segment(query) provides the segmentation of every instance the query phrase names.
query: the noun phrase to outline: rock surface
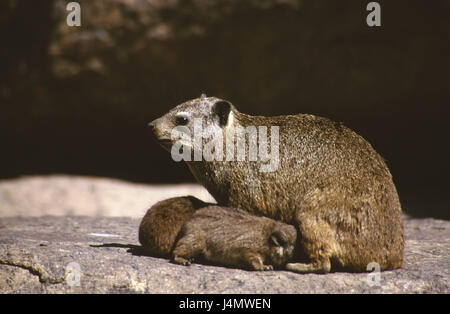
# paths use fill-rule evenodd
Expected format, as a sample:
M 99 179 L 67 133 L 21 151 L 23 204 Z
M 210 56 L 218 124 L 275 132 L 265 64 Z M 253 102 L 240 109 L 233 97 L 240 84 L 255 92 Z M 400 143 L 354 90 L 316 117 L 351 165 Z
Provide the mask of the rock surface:
M 368 283 L 368 274 L 334 273 L 323 275 L 310 274 L 304 275 L 283 271 L 253 272 L 235 269 L 194 264 L 189 267 L 171 264 L 168 260 L 141 255 L 141 251 L 137 238 L 139 219 L 128 218 L 67 216 L 65 217 L 44 216 L 40 217 L 14 217 L 0 218 L 0 293 L 450 293 L 450 222 L 432 219 L 404 219 L 406 244 L 404 265 L 402 269 L 380 273 L 380 285 L 371 287 Z M 370 274 L 369 279 L 376 279 L 376 275 Z

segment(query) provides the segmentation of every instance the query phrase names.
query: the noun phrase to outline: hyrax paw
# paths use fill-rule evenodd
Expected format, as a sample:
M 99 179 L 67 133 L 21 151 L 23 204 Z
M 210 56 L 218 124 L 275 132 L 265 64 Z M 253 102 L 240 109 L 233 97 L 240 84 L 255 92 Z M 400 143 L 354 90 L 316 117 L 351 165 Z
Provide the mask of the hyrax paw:
M 254 269 L 260 271 L 266 271 L 273 270 L 273 266 L 271 265 L 269 265 L 259 264 L 255 266 Z
M 263 265 L 263 269 L 264 271 L 273 270 L 273 266 L 271 265 Z
M 190 266 L 192 261 L 192 259 L 187 259 L 182 257 L 176 256 L 173 258 L 173 262 L 178 264 L 186 266 Z
M 331 266 L 330 264 L 327 260 L 326 262 L 313 264 L 313 263 L 309 264 L 299 263 L 290 263 L 286 264 L 286 270 L 287 270 L 298 273 L 317 273 L 321 274 L 328 273 L 330 272 Z

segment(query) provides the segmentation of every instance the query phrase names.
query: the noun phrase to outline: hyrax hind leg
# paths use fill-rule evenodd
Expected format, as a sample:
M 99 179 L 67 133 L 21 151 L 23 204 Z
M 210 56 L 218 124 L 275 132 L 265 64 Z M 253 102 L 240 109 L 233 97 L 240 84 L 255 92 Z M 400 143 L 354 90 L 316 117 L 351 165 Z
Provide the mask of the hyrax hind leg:
M 299 229 L 299 243 L 310 261 L 310 263 L 289 263 L 286 265 L 286 269 L 294 272 L 303 273 L 328 273 L 331 269 L 331 264 L 330 259 L 335 255 L 338 248 L 333 230 L 332 229 L 328 222 L 323 220 L 318 217 L 314 217 L 313 213 L 308 213 L 308 215 L 297 215 L 297 225 Z
M 172 260 L 174 263 L 181 264 L 186 266 L 190 265 L 194 258 L 202 254 L 205 248 L 205 244 L 203 235 L 199 232 L 192 233 L 186 234 L 179 239 L 174 248 L 172 254 Z

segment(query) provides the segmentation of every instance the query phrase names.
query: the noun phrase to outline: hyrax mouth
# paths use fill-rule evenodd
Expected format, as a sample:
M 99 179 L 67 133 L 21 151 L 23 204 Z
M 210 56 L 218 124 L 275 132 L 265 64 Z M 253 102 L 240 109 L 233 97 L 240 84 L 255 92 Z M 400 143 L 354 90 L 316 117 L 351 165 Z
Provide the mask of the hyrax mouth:
M 150 128 L 152 133 L 154 137 L 158 142 L 159 144 L 165 148 L 170 147 L 172 144 L 171 138 L 164 134 L 166 132 L 161 132 L 157 125 L 157 123 L 158 119 L 148 123 L 149 128 Z
M 152 132 L 153 137 L 158 143 L 161 146 L 165 149 L 169 151 L 172 145 L 172 142 L 170 138 L 163 136 L 156 131 L 157 130 L 152 130 L 151 134 Z
M 162 138 L 156 137 L 157 140 L 160 145 L 165 149 L 170 151 L 171 147 L 173 143 L 172 143 L 171 139 L 167 138 Z

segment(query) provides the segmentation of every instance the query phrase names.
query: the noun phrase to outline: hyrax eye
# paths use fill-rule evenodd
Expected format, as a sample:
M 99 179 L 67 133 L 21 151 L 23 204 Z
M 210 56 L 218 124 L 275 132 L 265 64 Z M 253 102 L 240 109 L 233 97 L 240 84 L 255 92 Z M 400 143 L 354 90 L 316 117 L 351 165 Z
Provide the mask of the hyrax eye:
M 177 117 L 176 118 L 176 125 L 185 125 L 189 122 L 189 118 L 184 116 L 179 116 Z

